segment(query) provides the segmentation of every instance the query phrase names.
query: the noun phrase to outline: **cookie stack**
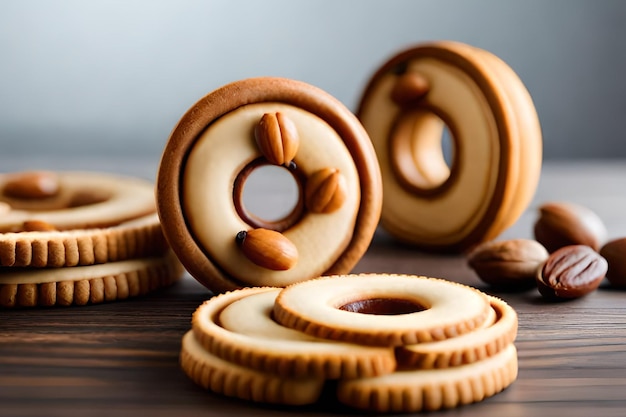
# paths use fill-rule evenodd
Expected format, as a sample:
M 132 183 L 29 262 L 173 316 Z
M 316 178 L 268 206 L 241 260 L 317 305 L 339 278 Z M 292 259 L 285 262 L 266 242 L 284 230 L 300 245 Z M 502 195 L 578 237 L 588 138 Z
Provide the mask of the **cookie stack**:
M 510 385 L 517 377 L 517 352 L 513 343 L 517 334 L 517 313 L 503 301 L 467 286 L 440 279 L 406 275 L 362 274 L 323 277 L 294 284 L 285 288 L 251 287 L 217 295 L 200 306 L 193 315 L 192 328 L 183 338 L 180 360 L 182 368 L 195 383 L 215 393 L 256 402 L 295 405 L 311 404 L 318 401 L 327 382 L 334 381 L 337 401 L 352 408 L 380 412 L 410 412 L 445 409 L 480 401 L 498 393 Z
M 93 304 L 141 295 L 173 283 L 182 276 L 183 268 L 170 250 L 162 233 L 156 210 L 153 185 L 147 181 L 105 173 L 85 172 L 33 172 L 0 174 L 0 308 L 23 307 L 43 307 Z

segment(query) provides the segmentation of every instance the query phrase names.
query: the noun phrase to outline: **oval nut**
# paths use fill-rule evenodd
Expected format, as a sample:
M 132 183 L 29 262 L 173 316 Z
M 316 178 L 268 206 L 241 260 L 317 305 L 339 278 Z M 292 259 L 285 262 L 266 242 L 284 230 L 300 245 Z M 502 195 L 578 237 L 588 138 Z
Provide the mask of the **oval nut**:
M 242 231 L 237 234 L 236 241 L 244 255 L 252 262 L 257 265 L 264 268 L 277 271 L 281 271 L 290 269 L 297 263 L 298 257 L 298 251 L 296 246 L 286 237 L 282 233 L 269 229 L 260 228 L 247 231 Z
M 410 103 L 418 100 L 425 96 L 429 89 L 429 83 L 421 74 L 409 72 L 402 75 L 398 78 L 391 91 L 390 96 L 393 101 L 400 106 L 404 106 Z
M 12 174 L 7 180 L 4 186 L 3 191 L 4 195 L 14 198 L 25 199 L 42 199 L 52 197 L 58 194 L 60 187 L 58 178 L 55 173 L 42 171 L 29 171 L 25 172 Z
M 346 196 L 346 184 L 345 179 L 338 169 L 326 167 L 313 173 L 307 180 L 305 188 L 305 201 L 308 210 L 315 213 L 330 213 L 339 209 L 344 203 Z
M 285 165 L 292 161 L 298 151 L 299 145 L 299 138 L 297 129 L 293 121 L 281 112 L 264 114 L 255 128 L 255 140 L 261 152 L 270 163 L 277 165 Z

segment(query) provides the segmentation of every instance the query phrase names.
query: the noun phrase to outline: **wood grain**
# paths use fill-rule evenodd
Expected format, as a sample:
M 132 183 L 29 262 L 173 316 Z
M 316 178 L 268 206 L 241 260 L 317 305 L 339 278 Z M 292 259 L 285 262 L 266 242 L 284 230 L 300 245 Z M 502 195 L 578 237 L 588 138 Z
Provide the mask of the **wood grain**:
M 295 415 L 318 416 L 359 414 L 331 402 L 314 407 L 288 408 L 263 406 L 225 398 L 202 391 L 185 376 L 178 365 L 178 354 L 182 335 L 189 329 L 191 314 L 210 294 L 188 275 L 174 286 L 137 299 L 82 307 L 38 309 L 0 310 L 0 416 L 129 416 L 138 414 L 156 416 L 256 416 Z M 519 293 L 495 293 L 479 281 L 460 255 L 442 255 L 422 253 L 393 241 L 384 231 L 378 230 L 369 250 L 353 272 L 406 273 L 442 277 L 472 285 L 503 298 L 515 308 L 519 316 L 518 350 L 520 371 L 518 380 L 507 390 L 486 401 L 435 415 L 474 416 L 623 416 L 626 405 L 626 291 L 612 290 L 606 282 L 594 293 L 574 301 L 554 303 L 544 301 L 536 290 Z M 587 205 L 605 220 L 611 237 L 626 236 L 626 163 L 549 163 L 545 168 L 535 200 L 517 224 L 501 237 L 530 237 L 535 206 L 546 200 L 565 200 Z M 138 160 L 126 165 L 127 173 L 150 177 L 155 162 Z M 27 161 L 9 161 L 2 166 L 6 171 L 29 165 Z M 121 170 L 103 161 L 94 161 L 90 166 Z

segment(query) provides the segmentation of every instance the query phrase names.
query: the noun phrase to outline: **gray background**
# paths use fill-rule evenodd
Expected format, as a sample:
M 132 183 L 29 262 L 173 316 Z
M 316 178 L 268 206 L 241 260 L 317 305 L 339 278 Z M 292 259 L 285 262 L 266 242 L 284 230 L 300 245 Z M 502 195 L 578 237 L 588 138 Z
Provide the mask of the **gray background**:
M 217 0 L 209 1 L 175 0 L 72 1 L 0 0 L 0 152 L 4 154 L 82 154 L 87 153 L 159 156 L 173 126 L 184 112 L 201 96 L 228 82 L 259 75 L 275 75 L 303 80 L 326 90 L 353 110 L 367 80 L 380 64 L 398 51 L 422 41 L 444 39 L 461 41 L 489 50 L 504 59 L 519 74 L 533 96 L 544 130 L 544 159 L 626 157 L 626 143 L 623 132 L 626 115 L 626 53 L 624 49 L 626 8 L 625 1 L 592 0 L 473 1 L 357 0 Z

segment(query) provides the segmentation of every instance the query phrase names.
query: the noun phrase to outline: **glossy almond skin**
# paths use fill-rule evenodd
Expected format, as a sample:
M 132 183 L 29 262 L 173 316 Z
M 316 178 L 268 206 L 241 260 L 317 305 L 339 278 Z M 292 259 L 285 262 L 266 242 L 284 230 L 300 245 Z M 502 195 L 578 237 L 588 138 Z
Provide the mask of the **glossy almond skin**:
M 572 203 L 558 202 L 544 203 L 539 209 L 539 216 L 534 226 L 535 239 L 539 242 L 551 253 L 562 247 L 572 245 L 586 245 L 598 251 L 606 239 L 607 233 L 606 227 L 598 215 L 589 208 Z
M 60 187 L 58 178 L 56 174 L 50 172 L 40 171 L 28 171 L 30 172 L 14 173 L 6 182 L 2 191 L 5 196 L 13 198 L 24 199 L 41 199 L 55 196 L 59 191 Z
M 343 205 L 347 193 L 345 180 L 337 168 L 325 168 L 313 173 L 307 180 L 305 191 L 305 200 L 307 209 L 312 212 L 317 213 L 330 213 L 336 211 Z
M 515 289 L 534 286 L 537 269 L 545 262 L 549 255 L 548 251 L 537 241 L 529 239 L 513 239 L 509 240 L 485 242 L 475 247 L 467 256 L 468 265 L 474 270 L 481 280 L 491 285 L 501 287 L 505 289 Z
M 261 152 L 271 164 L 280 165 L 285 165 L 292 161 L 298 150 L 300 141 L 297 129 L 293 121 L 282 112 L 264 114 L 255 129 L 255 140 Z
M 259 228 L 248 231 L 239 232 L 236 238 L 236 241 L 243 253 L 250 261 L 259 266 L 270 270 L 281 271 L 290 269 L 295 265 L 298 259 L 298 251 L 296 246 L 286 237 L 282 233 L 267 229 Z
M 540 294 L 549 299 L 570 299 L 582 297 L 596 290 L 607 274 L 608 264 L 605 258 L 588 246 L 582 245 L 573 245 L 563 247 L 551 254 L 537 274 L 537 284 Z
M 606 259 L 608 263 L 607 279 L 612 286 L 618 288 L 626 289 L 626 237 L 612 240 L 606 243 L 600 250 L 600 255 Z

